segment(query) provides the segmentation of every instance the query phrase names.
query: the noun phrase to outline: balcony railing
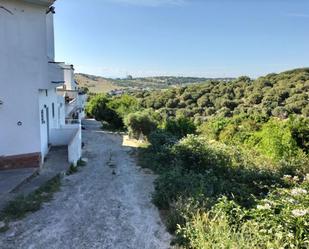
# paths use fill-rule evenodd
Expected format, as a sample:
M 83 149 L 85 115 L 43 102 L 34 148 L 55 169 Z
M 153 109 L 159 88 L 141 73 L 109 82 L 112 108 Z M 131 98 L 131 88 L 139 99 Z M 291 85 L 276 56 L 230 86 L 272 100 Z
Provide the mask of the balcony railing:
M 81 121 L 78 119 L 66 119 L 65 122 L 66 125 L 75 124 L 81 124 Z

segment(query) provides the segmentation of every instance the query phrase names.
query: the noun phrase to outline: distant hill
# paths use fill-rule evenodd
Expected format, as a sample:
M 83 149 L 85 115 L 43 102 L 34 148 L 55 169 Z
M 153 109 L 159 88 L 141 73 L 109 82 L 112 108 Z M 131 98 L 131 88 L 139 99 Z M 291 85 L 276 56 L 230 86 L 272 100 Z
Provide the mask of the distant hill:
M 93 76 L 94 75 L 80 74 L 75 74 L 75 79 L 81 88 L 82 87 L 86 87 L 91 91 L 89 92 L 98 93 L 103 93 L 108 92 L 115 89 L 120 88 L 112 82 L 112 80 L 101 77 Z
M 223 81 L 230 81 L 234 78 L 210 78 L 188 77 L 160 76 L 158 77 L 142 77 L 138 78 L 118 79 L 113 79 L 97 76 L 85 74 L 76 74 L 75 76 L 76 80 L 81 87 L 87 87 L 92 92 L 98 93 L 101 92 L 108 92 L 112 90 L 119 89 L 141 89 L 145 90 L 158 89 L 166 89 L 171 87 L 180 86 L 185 86 L 193 84 L 200 84 L 210 80 Z

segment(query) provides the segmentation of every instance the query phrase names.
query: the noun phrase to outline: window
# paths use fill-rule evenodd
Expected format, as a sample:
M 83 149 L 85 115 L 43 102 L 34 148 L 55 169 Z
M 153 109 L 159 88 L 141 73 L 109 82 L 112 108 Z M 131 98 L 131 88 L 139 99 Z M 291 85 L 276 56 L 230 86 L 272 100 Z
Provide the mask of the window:
M 41 113 L 41 123 L 44 124 L 45 124 L 44 115 L 44 111 L 42 108 Z
M 54 119 L 55 115 L 55 105 L 56 104 L 52 103 L 52 116 Z

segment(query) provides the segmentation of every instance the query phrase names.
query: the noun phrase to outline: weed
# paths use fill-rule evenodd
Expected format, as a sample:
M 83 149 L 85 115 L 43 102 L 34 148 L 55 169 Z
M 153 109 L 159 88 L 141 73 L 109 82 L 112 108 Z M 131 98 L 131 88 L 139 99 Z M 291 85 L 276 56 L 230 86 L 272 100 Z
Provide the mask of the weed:
M 57 175 L 42 186 L 38 189 L 32 193 L 26 196 L 19 196 L 7 204 L 7 205 L 0 213 L 0 221 L 2 221 L 6 224 L 0 231 L 5 232 L 8 228 L 8 222 L 14 220 L 23 218 L 30 212 L 34 212 L 40 209 L 43 203 L 51 200 L 55 192 L 59 191 L 61 184 L 61 180 L 60 175 Z
M 71 164 L 66 174 L 66 175 L 70 175 L 74 174 L 78 172 L 78 167 L 72 164 Z
M 77 163 L 78 168 L 79 167 L 83 167 L 87 165 L 87 162 L 82 159 L 79 159 Z

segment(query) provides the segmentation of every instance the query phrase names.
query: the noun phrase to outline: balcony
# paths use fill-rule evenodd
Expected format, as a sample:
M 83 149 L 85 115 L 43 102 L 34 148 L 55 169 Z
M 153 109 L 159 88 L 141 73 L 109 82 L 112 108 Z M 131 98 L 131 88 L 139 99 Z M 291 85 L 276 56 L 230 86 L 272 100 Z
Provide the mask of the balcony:
M 68 91 L 58 90 L 58 93 L 65 92 L 65 94 L 63 94 L 65 97 L 65 114 L 66 118 L 77 118 L 73 115 L 78 114 L 78 118 L 80 119 L 84 118 L 84 110 L 86 103 L 87 99 L 87 95 L 78 93 L 78 91 Z
M 51 129 L 50 136 L 50 141 L 53 147 L 54 146 L 67 146 L 68 150 L 68 159 L 69 163 L 76 165 L 77 161 L 81 158 L 82 149 L 81 148 L 81 125 L 79 121 L 80 120 L 75 120 L 71 122 L 61 126 L 60 128 L 55 129 Z
M 61 63 L 53 62 L 49 62 L 48 65 L 48 88 L 54 88 L 60 86 L 65 83 L 64 77 L 64 73 Z

